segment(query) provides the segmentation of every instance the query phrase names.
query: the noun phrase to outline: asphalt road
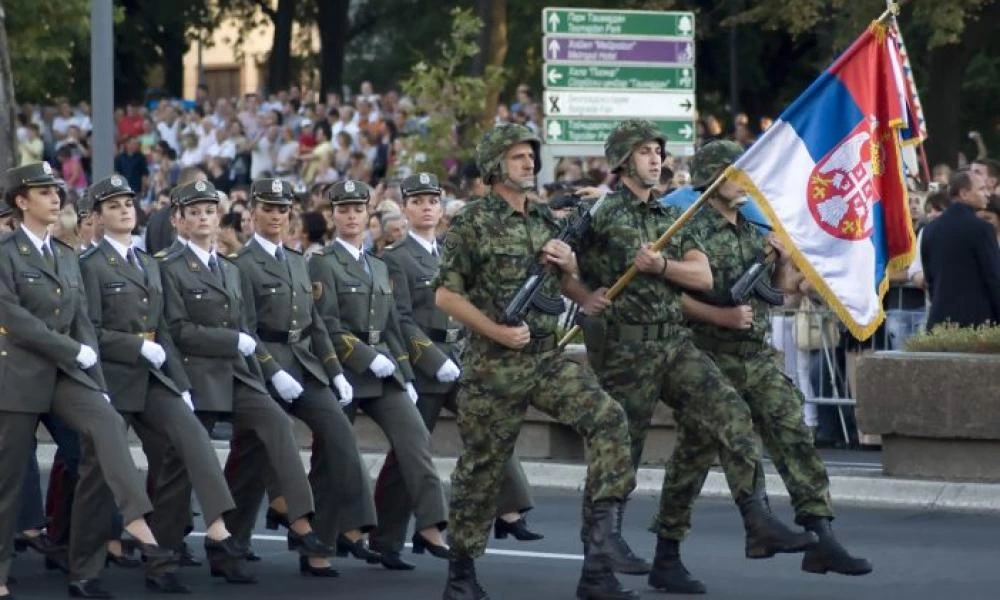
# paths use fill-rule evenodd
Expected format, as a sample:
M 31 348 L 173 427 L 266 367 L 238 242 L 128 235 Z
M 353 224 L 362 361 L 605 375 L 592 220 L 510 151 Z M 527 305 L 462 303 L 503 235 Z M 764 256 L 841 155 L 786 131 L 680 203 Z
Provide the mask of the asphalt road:
M 744 560 L 742 530 L 736 508 L 727 502 L 702 500 L 695 513 L 695 531 L 682 548 L 687 567 L 707 584 L 711 599 L 836 600 L 992 600 L 1000 597 L 1000 535 L 1000 516 L 918 511 L 842 509 L 835 529 L 852 550 L 875 561 L 876 572 L 866 577 L 818 576 L 800 572 L 798 556 L 783 556 L 761 561 Z M 255 551 L 265 559 L 252 565 L 261 582 L 254 586 L 233 586 L 208 577 L 207 567 L 182 570 L 182 576 L 195 592 L 189 599 L 269 599 L 346 598 L 423 600 L 440 598 L 447 565 L 436 558 L 405 555 L 419 566 L 412 572 L 389 572 L 352 559 L 338 559 L 335 564 L 342 576 L 328 581 L 299 576 L 296 557 L 284 550 L 284 540 L 262 529 L 254 542 Z M 494 600 L 549 600 L 573 598 L 582 558 L 578 541 L 579 501 L 576 495 L 537 492 L 537 509 L 529 515 L 530 525 L 547 536 L 534 544 L 491 540 L 489 554 L 477 563 L 480 579 Z M 66 598 L 65 579 L 59 574 L 44 571 L 40 557 L 28 553 L 16 559 L 13 571 L 19 582 L 11 588 L 18 599 Z M 637 552 L 651 558 L 654 540 L 644 529 L 656 507 L 651 498 L 637 498 L 629 507 L 625 533 Z M 163 598 L 145 591 L 140 572 L 112 568 L 105 571 L 104 580 L 118 598 Z M 645 578 L 622 576 L 624 582 L 640 591 L 643 598 L 663 597 L 645 586 Z M 780 501 L 774 509 L 790 523 L 790 511 Z M 192 535 L 190 541 L 201 555 L 201 539 Z

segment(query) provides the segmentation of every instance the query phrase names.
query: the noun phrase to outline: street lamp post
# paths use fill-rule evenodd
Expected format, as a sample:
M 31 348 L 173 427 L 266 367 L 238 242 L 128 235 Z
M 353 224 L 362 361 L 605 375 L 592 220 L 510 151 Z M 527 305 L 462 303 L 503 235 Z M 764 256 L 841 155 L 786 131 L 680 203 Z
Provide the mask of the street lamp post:
M 92 176 L 95 181 L 108 176 L 112 173 L 115 153 L 114 140 L 115 125 L 113 120 L 114 102 L 113 9 L 111 0 L 91 0 L 91 95 L 92 117 Z

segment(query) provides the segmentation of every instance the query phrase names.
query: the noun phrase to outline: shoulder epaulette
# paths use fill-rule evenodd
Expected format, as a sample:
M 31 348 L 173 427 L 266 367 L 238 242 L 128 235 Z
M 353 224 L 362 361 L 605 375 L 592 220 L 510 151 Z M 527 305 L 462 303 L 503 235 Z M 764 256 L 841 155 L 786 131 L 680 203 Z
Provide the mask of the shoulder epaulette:
M 50 236 L 51 242 L 58 244 L 71 251 L 76 252 L 76 249 L 72 246 L 62 241 L 55 237 Z
M 79 260 L 86 260 L 90 257 L 94 255 L 98 250 L 98 246 L 92 246 L 79 255 Z
M 299 255 L 303 255 L 303 251 L 299 250 L 282 245 L 283 250 L 295 254 Z
M 159 256 L 159 252 L 156 255 L 159 260 L 164 263 L 169 263 L 175 261 L 179 257 L 183 256 L 184 252 L 180 250 L 172 252 L 168 252 L 165 250 L 161 250 L 160 252 L 164 252 L 163 256 Z

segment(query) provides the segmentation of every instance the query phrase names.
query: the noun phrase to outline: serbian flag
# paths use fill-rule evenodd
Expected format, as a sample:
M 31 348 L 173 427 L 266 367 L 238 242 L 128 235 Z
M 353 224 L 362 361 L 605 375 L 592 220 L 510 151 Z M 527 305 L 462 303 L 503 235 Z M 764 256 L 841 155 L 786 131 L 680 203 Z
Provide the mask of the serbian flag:
M 901 156 L 900 130 L 906 127 L 906 101 L 896 45 L 885 25 L 877 21 L 786 109 L 770 129 L 727 170 L 725 176 L 742 184 L 763 209 L 797 266 L 856 338 L 863 340 L 871 336 L 883 320 L 882 298 L 888 287 L 888 273 L 910 264 L 915 251 Z

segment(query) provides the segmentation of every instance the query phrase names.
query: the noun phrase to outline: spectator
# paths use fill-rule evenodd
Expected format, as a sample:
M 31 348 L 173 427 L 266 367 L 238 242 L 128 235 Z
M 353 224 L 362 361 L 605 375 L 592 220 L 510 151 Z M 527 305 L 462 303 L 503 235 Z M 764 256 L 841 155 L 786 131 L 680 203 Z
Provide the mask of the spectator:
M 32 122 L 26 126 L 26 140 L 19 144 L 20 163 L 21 165 L 39 162 L 43 159 L 44 148 L 44 144 L 40 136 L 39 126 L 36 123 Z
M 285 247 L 298 251 L 303 247 L 301 238 L 303 225 L 302 226 L 301 213 L 297 214 L 293 209 L 289 216 L 289 224 L 282 236 L 282 242 Z
M 198 135 L 193 131 L 189 131 L 182 134 L 182 144 L 183 148 L 179 163 L 182 168 L 193 166 L 200 164 L 204 161 L 204 153 L 200 147 Z
M 407 223 L 405 219 L 401 214 L 393 212 L 387 212 L 382 215 L 380 222 L 382 235 L 379 243 L 376 245 L 378 250 L 376 255 L 380 256 L 385 247 L 397 242 L 406 236 L 407 228 Z
M 921 251 L 925 278 L 930 294 L 931 305 L 927 328 L 949 321 L 963 327 L 974 326 L 988 322 L 1000 323 L 1000 251 L 997 246 L 995 232 L 992 227 L 975 216 L 976 211 L 985 209 L 987 205 L 986 184 L 983 178 L 968 171 L 960 171 L 950 176 L 949 193 L 952 203 L 941 216 L 926 228 Z
M 947 192 L 937 192 L 927 196 L 923 207 L 924 222 L 917 235 L 916 244 L 916 255 L 907 272 L 909 281 L 915 286 L 926 289 L 926 284 L 923 271 L 922 256 L 922 245 L 924 233 L 928 224 L 938 218 L 951 203 Z
M 342 130 L 335 134 L 335 143 L 333 163 L 334 168 L 340 172 L 346 172 L 350 162 L 350 156 L 354 148 L 354 143 L 350 134 Z
M 322 214 L 315 212 L 307 212 L 302 214 L 301 218 L 302 224 L 300 235 L 303 254 L 307 259 L 322 252 L 326 241 L 327 225 L 326 220 Z
M 350 156 L 348 167 L 345 174 L 346 178 L 371 183 L 371 167 L 366 161 L 364 153 L 359 152 L 352 152 Z
M 156 124 L 156 128 L 159 139 L 167 143 L 175 152 L 179 153 L 182 149 L 179 142 L 179 138 L 181 126 L 176 108 L 172 104 L 162 103 L 159 108 L 159 118 Z
M 260 131 L 256 137 L 251 143 L 250 172 L 251 181 L 262 177 L 274 174 L 278 149 L 281 142 L 279 138 L 280 134 L 280 129 L 276 124 L 268 126 L 266 130 Z
M 978 158 L 970 164 L 970 171 L 983 179 L 986 186 L 986 191 L 989 196 L 998 193 L 997 187 L 1000 180 L 1000 162 L 987 158 Z
M 998 247 L 1000 247 L 1000 195 L 995 194 L 990 196 L 985 209 L 979 211 L 977 215 L 992 226 L 996 235 L 998 243 Z
M 438 238 L 441 239 L 446 231 L 452 220 L 457 213 L 465 207 L 465 201 L 461 200 L 450 200 L 445 206 L 443 215 L 438 227 Z
M 240 213 L 234 212 L 228 212 L 221 217 L 217 243 L 219 253 L 224 256 L 228 256 L 237 252 L 242 248 L 243 243 L 241 239 L 241 217 Z
M 138 138 L 133 137 L 126 142 L 125 151 L 118 155 L 115 160 L 115 171 L 123 176 L 128 181 L 131 188 L 138 193 L 146 188 L 150 172 Z
M 313 134 L 316 141 L 315 147 L 309 152 L 299 155 L 304 164 L 302 171 L 302 177 L 303 181 L 310 184 L 313 183 L 323 163 L 323 159 L 324 155 L 333 153 L 334 151 L 331 141 L 331 129 L 330 124 L 324 121 L 320 121 L 313 127 Z
M 295 137 L 293 128 L 286 124 L 281 130 L 281 142 L 276 155 L 275 164 L 276 175 L 280 177 L 288 177 L 294 173 L 297 167 L 299 151 L 299 145 L 298 141 Z

